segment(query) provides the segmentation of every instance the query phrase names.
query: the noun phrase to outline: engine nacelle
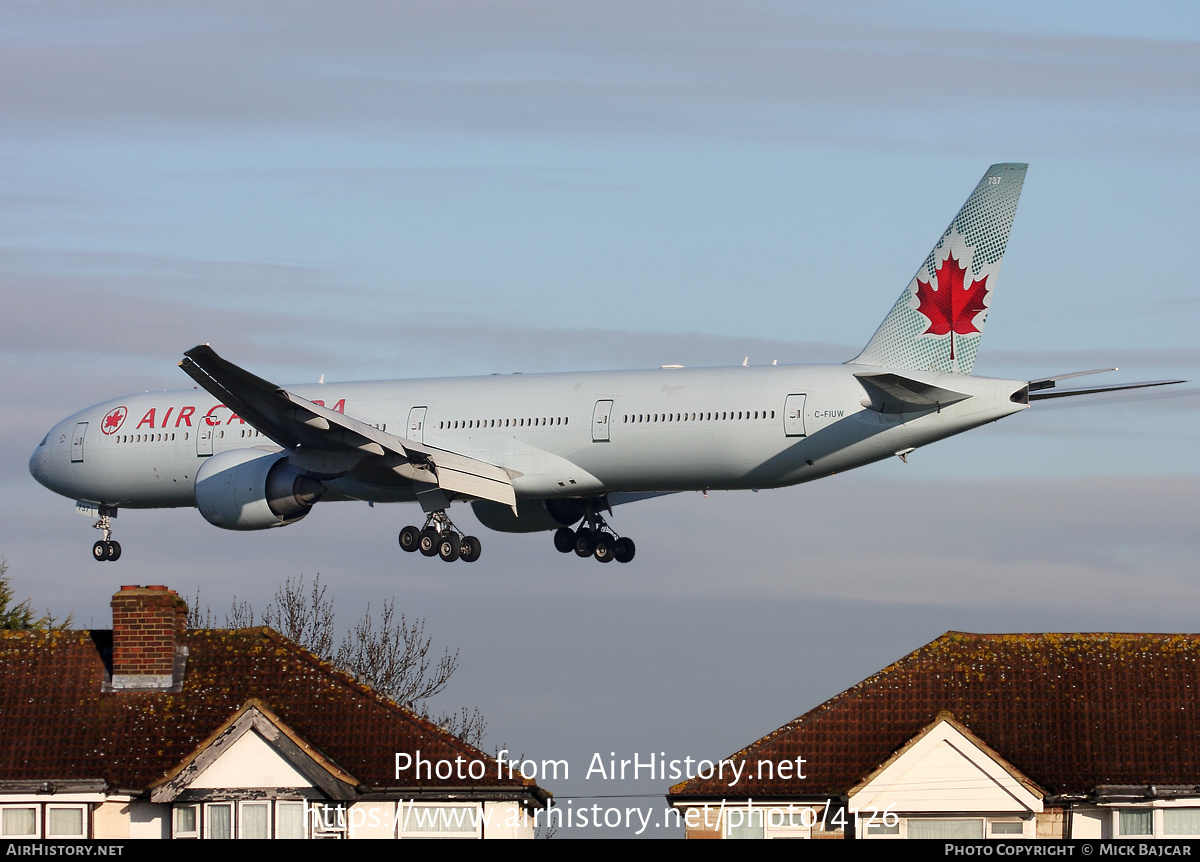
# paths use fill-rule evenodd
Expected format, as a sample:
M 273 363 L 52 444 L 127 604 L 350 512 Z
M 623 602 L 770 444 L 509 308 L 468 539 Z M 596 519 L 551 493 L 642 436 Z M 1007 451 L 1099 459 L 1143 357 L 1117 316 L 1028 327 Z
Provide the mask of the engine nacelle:
M 585 513 L 584 502 L 575 499 L 518 500 L 516 516 L 510 507 L 493 501 L 476 501 L 471 504 L 475 514 L 483 525 L 495 531 L 521 533 L 552 530 L 570 526 L 582 519 Z
M 265 452 L 260 449 L 241 449 L 220 453 L 208 458 L 198 471 L 195 482 L 196 505 L 207 521 L 216 526 L 231 530 L 257 530 L 286 525 L 302 519 L 324 492 L 324 486 L 287 462 L 287 452 Z

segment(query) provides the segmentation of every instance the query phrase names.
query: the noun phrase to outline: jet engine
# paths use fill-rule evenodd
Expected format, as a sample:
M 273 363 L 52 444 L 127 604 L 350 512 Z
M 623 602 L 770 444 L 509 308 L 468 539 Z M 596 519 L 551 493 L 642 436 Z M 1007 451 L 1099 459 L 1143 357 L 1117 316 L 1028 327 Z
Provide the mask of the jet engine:
M 552 530 L 573 525 L 584 517 L 585 509 L 583 501 L 576 499 L 548 499 L 544 500 L 518 500 L 516 516 L 510 506 L 490 501 L 476 501 L 471 504 L 475 514 L 483 525 L 495 531 L 520 533 Z
M 208 458 L 196 475 L 195 486 L 196 505 L 205 519 L 215 526 L 232 530 L 257 530 L 286 525 L 302 519 L 325 491 L 324 485 L 288 463 L 286 452 L 266 452 L 260 449 L 240 449 L 220 453 Z

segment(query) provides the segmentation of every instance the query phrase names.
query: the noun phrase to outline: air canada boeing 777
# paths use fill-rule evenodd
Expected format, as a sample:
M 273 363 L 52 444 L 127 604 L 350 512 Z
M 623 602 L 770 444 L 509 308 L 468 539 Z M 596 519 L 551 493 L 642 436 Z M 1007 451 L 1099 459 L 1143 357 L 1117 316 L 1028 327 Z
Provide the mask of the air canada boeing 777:
M 418 502 L 425 516 L 423 527 L 405 526 L 398 535 L 401 548 L 450 561 L 478 559 L 480 542 L 458 531 L 448 515 L 453 502 L 470 502 L 480 522 L 495 531 L 553 531 L 557 550 L 607 562 L 632 560 L 635 546 L 606 523 L 614 505 L 672 492 L 772 488 L 807 482 L 893 456 L 905 457 L 917 448 L 1026 409 L 1035 400 L 1177 382 L 1170 381 L 1063 390 L 1056 383 L 1091 371 L 1031 381 L 981 378 L 971 375 L 1026 171 L 1024 163 L 991 166 L 859 355 L 845 364 L 577 373 L 277 386 L 225 360 L 206 344 L 187 351 L 179 366 L 204 389 L 131 395 L 93 406 L 60 422 L 45 436 L 30 459 L 31 474 L 47 488 L 75 500 L 81 512 L 94 514 L 104 537 L 93 546 L 95 560 L 116 560 L 121 552 L 110 523 L 119 508 L 195 507 L 215 527 L 254 530 L 291 525 L 305 517 L 318 501 Z

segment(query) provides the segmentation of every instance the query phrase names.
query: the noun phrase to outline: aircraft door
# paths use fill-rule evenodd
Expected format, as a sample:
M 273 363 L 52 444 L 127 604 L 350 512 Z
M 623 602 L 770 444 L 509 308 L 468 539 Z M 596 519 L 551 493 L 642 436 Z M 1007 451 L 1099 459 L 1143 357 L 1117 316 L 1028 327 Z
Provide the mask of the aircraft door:
M 416 442 L 424 443 L 424 436 L 423 432 L 427 407 L 412 407 L 409 412 L 407 438 Z
M 610 442 L 610 417 L 613 400 L 601 400 L 596 403 L 594 411 L 592 426 L 592 436 L 593 442 Z
M 789 437 L 805 437 L 806 433 L 804 419 L 806 394 L 793 394 L 787 396 L 785 403 L 784 416 L 785 435 Z
M 87 422 L 81 422 L 76 425 L 72 436 L 71 449 L 71 459 L 72 463 L 80 463 L 84 461 L 84 440 L 88 424 Z
M 198 423 L 197 432 L 197 456 L 202 457 L 212 456 L 213 452 L 214 427 L 202 420 Z

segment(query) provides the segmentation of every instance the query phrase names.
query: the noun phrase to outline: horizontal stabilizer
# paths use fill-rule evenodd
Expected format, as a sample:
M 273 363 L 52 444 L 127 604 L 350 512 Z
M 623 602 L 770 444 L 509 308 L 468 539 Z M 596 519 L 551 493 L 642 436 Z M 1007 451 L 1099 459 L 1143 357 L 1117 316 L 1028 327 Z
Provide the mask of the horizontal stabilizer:
M 1097 369 L 1070 373 L 1061 375 L 1034 380 L 1029 382 L 1029 391 L 1033 392 L 1049 388 L 1054 388 L 1057 381 L 1100 373 L 1105 373 L 1118 370 L 1117 366 L 1111 368 Z
M 1049 391 L 1032 391 L 1032 386 L 1028 397 L 1030 401 L 1090 394 L 1104 393 L 1177 384 L 1187 382 L 1183 380 L 1162 380 L 1155 381 L 1097 387 L 1068 389 Z
M 892 373 L 861 373 L 855 375 L 870 397 L 870 409 L 881 413 L 892 414 L 908 413 L 935 410 L 968 399 L 970 395 L 946 389 Z

